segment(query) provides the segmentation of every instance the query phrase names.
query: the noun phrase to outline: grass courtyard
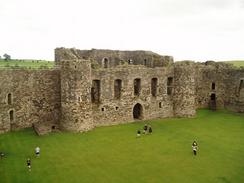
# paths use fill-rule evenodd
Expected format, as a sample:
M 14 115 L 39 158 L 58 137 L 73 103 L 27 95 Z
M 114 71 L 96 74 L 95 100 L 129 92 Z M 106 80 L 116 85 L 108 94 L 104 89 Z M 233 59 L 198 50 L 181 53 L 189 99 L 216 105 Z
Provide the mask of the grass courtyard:
M 69 133 L 54 133 L 44 136 L 36 136 L 32 129 L 27 129 L 20 131 L 0 135 L 0 151 L 4 151 L 7 155 L 2 159 L 0 159 L 0 182 L 5 183 L 74 183 L 139 183 L 240 183 L 244 183 L 244 116 L 239 114 L 235 114 L 225 111 L 220 111 L 214 112 L 207 110 L 199 110 L 196 118 L 189 119 L 185 118 L 164 119 L 147 121 L 153 128 L 153 135 L 143 135 L 139 138 L 136 138 L 136 131 L 142 128 L 145 122 L 140 122 L 115 126 L 97 128 L 90 132 L 81 134 Z M 195 157 L 193 156 L 191 146 L 193 140 L 197 140 L 199 147 L 199 154 Z M 26 165 L 27 156 L 32 158 L 32 171 L 28 172 Z M 37 145 L 41 148 L 41 155 L 38 159 L 34 155 L 34 149 Z

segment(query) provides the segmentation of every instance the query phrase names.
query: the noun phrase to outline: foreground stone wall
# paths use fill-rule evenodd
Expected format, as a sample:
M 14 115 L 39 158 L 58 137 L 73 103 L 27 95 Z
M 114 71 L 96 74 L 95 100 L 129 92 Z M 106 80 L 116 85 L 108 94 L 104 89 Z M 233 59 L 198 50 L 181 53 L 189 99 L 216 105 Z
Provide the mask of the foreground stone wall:
M 58 125 L 60 113 L 60 79 L 58 70 L 26 70 L 0 70 L 0 113 L 0 132 L 4 132 L 12 130 L 19 129 L 32 126 L 32 124 L 37 123 L 45 123 L 51 125 Z

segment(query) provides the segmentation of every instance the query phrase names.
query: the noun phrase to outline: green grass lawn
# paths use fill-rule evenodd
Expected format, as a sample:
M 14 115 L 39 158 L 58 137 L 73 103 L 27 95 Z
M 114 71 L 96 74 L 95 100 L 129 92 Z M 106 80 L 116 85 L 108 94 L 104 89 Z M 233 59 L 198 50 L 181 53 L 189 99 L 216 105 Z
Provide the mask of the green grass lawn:
M 53 68 L 54 66 L 54 62 L 52 61 L 36 60 L 11 60 L 7 61 L 3 60 L 0 60 L 0 68 L 21 68 L 34 69 L 38 69 Z
M 13 182 L 20 183 L 84 183 L 136 183 L 140 182 L 155 183 L 244 183 L 244 116 L 224 111 L 213 112 L 208 110 L 199 110 L 196 118 L 188 119 L 185 118 L 154 120 L 146 122 L 152 125 L 153 131 L 153 135 L 143 135 L 139 138 L 135 138 L 137 129 L 142 129 L 145 122 L 140 122 L 122 125 L 107 127 L 101 127 L 87 133 L 80 134 L 70 133 L 54 133 L 44 136 L 36 136 L 34 132 L 30 129 L 0 135 L 0 149 L 6 153 L 6 157 L 0 160 L 0 183 L 7 183 Z M 199 152 L 197 156 L 193 157 L 191 146 L 193 140 L 197 140 L 199 147 Z M 32 171 L 28 172 L 26 165 L 26 158 L 31 156 L 32 162 Z M 37 145 L 41 148 L 41 155 L 38 159 L 34 155 L 34 149 Z

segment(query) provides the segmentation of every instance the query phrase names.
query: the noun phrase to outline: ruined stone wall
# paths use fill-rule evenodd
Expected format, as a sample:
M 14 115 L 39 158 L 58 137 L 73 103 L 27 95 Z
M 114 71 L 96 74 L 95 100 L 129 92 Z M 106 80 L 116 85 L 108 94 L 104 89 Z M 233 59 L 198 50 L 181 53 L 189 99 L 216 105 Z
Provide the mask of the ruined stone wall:
M 173 99 L 174 105 L 174 115 L 178 117 L 191 117 L 195 115 L 196 111 L 195 99 L 196 95 L 195 90 L 195 64 L 192 62 L 178 62 L 174 64 L 174 76 L 175 74 L 174 81 L 174 95 Z
M 119 65 L 125 65 L 129 64 L 134 65 L 143 65 L 149 67 L 159 67 L 171 65 L 173 64 L 173 57 L 169 56 L 162 56 L 158 54 L 154 53 L 150 51 L 130 51 L 108 50 L 98 50 L 96 49 L 88 50 L 68 49 L 62 48 L 56 48 L 55 51 L 55 60 L 57 65 L 59 65 L 61 60 L 82 59 L 90 60 L 92 65 L 92 68 L 97 68 L 95 69 L 107 67 L 108 68 L 115 67 Z M 107 62 L 106 64 L 104 63 Z
M 216 99 L 216 108 L 219 109 L 224 108 L 225 104 L 225 101 L 228 100 L 229 95 L 227 94 L 227 90 L 226 85 L 229 81 L 229 76 L 228 78 L 227 72 L 233 69 L 228 64 L 212 62 L 207 62 L 205 63 L 197 63 L 196 66 L 196 102 L 197 108 L 209 108 L 211 103 L 211 95 L 215 95 Z
M 0 70 L 0 132 L 4 132 L 16 129 L 19 129 L 32 126 L 33 123 L 46 123 L 50 125 L 58 125 L 60 113 L 60 90 L 59 71 L 55 70 Z
M 226 90 L 226 96 L 228 96 L 225 101 L 225 107 L 229 110 L 231 110 L 235 112 L 240 112 L 244 113 L 244 68 L 238 69 L 239 68 L 235 68 L 227 71 Z
M 92 113 L 91 104 L 91 94 L 90 96 L 91 88 L 91 64 L 89 60 L 80 60 L 76 59 L 74 60 L 66 60 L 62 61 L 61 74 L 60 72 L 61 86 L 61 109 L 62 113 L 61 122 L 61 127 L 63 130 L 80 132 L 81 131 L 86 131 L 93 128 L 93 123 L 91 113 Z
M 133 116 L 133 109 L 136 104 L 140 104 L 142 107 L 142 114 L 141 119 L 150 119 L 162 117 L 173 117 L 173 110 L 172 95 L 167 95 L 167 77 L 174 77 L 173 68 L 172 66 L 168 67 L 160 67 L 154 69 L 143 66 L 123 66 L 110 69 L 109 68 L 105 69 L 92 70 L 92 80 L 100 80 L 101 84 L 101 94 L 99 103 L 93 103 L 92 107 L 94 124 L 97 126 L 131 122 L 135 120 Z M 122 88 L 121 95 L 120 99 L 115 98 L 114 93 L 114 81 L 119 78 L 122 82 Z M 134 79 L 141 79 L 141 90 L 139 96 L 134 96 Z M 152 96 L 151 91 L 151 82 L 152 78 L 157 78 L 157 92 L 156 96 Z

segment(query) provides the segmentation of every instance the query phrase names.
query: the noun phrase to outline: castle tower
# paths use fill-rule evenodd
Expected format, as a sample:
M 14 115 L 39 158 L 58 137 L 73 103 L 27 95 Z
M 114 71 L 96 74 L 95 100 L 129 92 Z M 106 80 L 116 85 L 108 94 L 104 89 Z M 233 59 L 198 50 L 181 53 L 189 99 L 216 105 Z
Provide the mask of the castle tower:
M 174 72 L 174 77 L 175 75 L 174 82 L 174 95 L 173 99 L 174 105 L 174 112 L 175 116 L 180 117 L 190 117 L 194 116 L 196 112 L 195 99 L 195 70 L 194 63 L 188 62 L 182 63 L 175 63 Z
M 64 60 L 60 61 L 61 73 L 60 78 L 61 76 L 61 107 L 62 115 L 60 125 L 63 130 L 81 132 L 86 131 L 93 128 L 92 114 L 91 105 L 91 97 L 90 93 L 91 83 L 91 64 L 89 60 L 75 59 L 70 60 Z

